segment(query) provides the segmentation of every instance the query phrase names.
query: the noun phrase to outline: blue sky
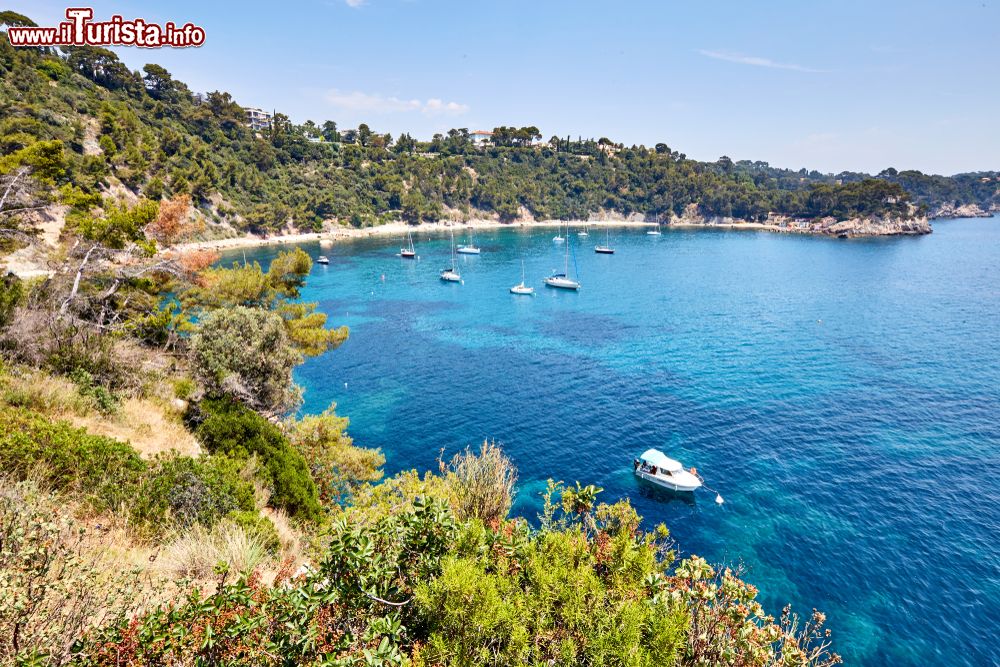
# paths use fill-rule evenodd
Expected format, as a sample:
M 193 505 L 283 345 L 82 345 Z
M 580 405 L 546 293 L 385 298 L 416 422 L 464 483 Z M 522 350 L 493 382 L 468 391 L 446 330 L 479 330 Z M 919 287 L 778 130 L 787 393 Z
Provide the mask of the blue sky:
M 334 119 L 343 128 L 366 122 L 375 130 L 426 137 L 449 128 L 489 129 L 497 125 L 537 125 L 545 135 L 601 137 L 647 146 L 662 141 L 696 159 L 758 159 L 789 168 L 878 171 L 888 166 L 942 173 L 1000 168 L 998 61 L 1000 54 L 1000 0 L 725 2 L 714 0 L 628 2 L 533 0 L 454 2 L 442 0 L 318 0 L 221 3 L 176 0 L 172 2 L 92 2 L 97 20 L 115 13 L 160 22 L 194 22 L 207 30 L 207 43 L 199 49 L 118 50 L 133 69 L 157 61 L 196 90 L 229 90 L 241 104 L 280 110 L 297 121 Z M 54 25 L 63 15 L 66 3 L 33 0 L 6 3 L 44 25 Z

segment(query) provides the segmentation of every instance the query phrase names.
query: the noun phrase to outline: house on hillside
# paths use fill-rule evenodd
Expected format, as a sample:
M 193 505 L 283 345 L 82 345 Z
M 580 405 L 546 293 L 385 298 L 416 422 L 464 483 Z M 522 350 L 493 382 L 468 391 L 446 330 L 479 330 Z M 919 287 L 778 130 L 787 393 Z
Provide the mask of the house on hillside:
M 272 114 L 259 108 L 245 107 L 247 121 L 247 125 L 253 130 L 258 132 L 270 129 L 272 121 Z
M 470 137 L 474 146 L 478 147 L 487 146 L 492 144 L 493 132 L 482 130 L 477 130 L 470 133 Z

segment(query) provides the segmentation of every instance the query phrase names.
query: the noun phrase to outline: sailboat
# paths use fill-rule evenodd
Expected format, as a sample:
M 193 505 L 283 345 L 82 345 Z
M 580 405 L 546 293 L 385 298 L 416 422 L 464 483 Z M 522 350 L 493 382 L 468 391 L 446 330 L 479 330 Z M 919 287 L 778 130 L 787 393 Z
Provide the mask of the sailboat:
M 403 258 L 414 259 L 416 255 L 411 233 L 408 232 L 408 247 L 400 249 L 399 255 Z
M 560 222 L 557 234 L 552 240 L 556 243 L 562 243 L 566 240 L 562 235 L 562 226 Z M 567 228 L 568 230 L 568 225 Z
M 549 287 L 572 290 L 580 290 L 580 283 L 568 277 L 569 243 L 566 243 L 565 264 L 564 272 L 560 273 L 554 273 L 550 276 L 544 279 L 545 284 Z
M 614 254 L 615 250 L 611 247 L 610 242 L 610 227 L 607 231 L 606 244 L 604 245 L 595 245 L 595 253 L 602 254 Z
M 454 241 L 454 232 L 452 228 L 451 233 L 451 254 L 452 260 L 451 267 L 443 269 L 440 273 L 441 280 L 449 282 L 461 282 L 461 276 L 455 267 L 456 267 L 455 253 L 456 251 Z
M 534 295 L 534 287 L 526 286 L 525 281 L 524 261 L 522 259 L 522 278 L 521 283 L 510 288 L 510 293 L 520 295 Z
M 585 237 L 589 236 L 588 228 L 586 225 L 582 230 L 578 231 L 577 235 L 580 237 Z
M 469 254 L 480 255 L 480 248 L 476 247 L 474 241 L 471 228 L 470 227 L 469 236 L 469 244 L 460 246 L 457 248 L 457 252 L 461 254 Z
M 650 229 L 646 231 L 646 235 L 657 236 L 661 236 L 660 225 L 658 221 L 653 223 L 654 226 Z

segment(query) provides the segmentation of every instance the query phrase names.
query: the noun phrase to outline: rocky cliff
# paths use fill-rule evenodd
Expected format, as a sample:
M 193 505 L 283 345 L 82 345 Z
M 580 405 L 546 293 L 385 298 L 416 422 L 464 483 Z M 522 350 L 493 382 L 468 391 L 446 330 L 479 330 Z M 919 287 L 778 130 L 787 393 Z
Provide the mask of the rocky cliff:
M 968 204 L 957 206 L 952 203 L 945 203 L 940 206 L 930 214 L 930 218 L 951 218 L 992 217 L 994 211 L 990 210 L 984 210 L 979 204 Z

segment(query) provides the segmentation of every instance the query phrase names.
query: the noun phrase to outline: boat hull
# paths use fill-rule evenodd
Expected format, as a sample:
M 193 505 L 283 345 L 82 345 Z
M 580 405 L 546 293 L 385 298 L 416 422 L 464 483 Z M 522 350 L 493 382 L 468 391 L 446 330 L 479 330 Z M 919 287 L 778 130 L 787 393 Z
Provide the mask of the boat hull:
M 574 281 L 563 278 L 546 278 L 544 281 L 547 286 L 560 289 L 571 290 L 580 290 L 580 284 Z
M 477 248 L 461 247 L 456 250 L 457 253 L 462 254 L 475 255 L 479 255 L 481 251 Z
M 599 246 L 595 248 L 595 253 L 600 254 L 614 254 L 615 250 L 611 248 L 603 247 Z
M 400 250 L 400 257 L 408 259 L 413 259 L 416 257 L 416 253 L 414 251 L 404 250 Z
M 445 271 L 440 274 L 440 280 L 448 282 L 461 282 L 461 276 L 455 272 L 449 271 Z
M 639 468 L 634 471 L 635 476 L 639 478 L 666 489 L 679 492 L 693 492 L 702 486 L 702 482 L 692 474 L 685 471 L 670 476 L 654 475 Z
M 515 286 L 510 288 L 510 293 L 517 295 L 534 295 L 534 288 L 528 287 Z

